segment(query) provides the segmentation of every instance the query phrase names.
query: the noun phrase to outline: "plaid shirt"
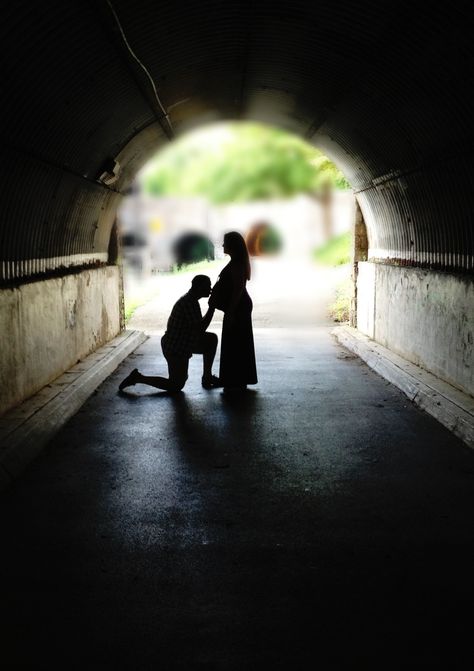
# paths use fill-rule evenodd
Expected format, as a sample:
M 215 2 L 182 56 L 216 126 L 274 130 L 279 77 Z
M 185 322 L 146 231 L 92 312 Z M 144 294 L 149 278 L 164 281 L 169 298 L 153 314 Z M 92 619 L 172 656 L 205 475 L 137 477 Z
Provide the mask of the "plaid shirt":
M 189 293 L 185 293 L 175 304 L 169 317 L 167 325 L 167 329 L 162 339 L 162 348 L 165 355 L 170 354 L 176 356 L 191 357 L 193 351 L 197 347 L 202 331 L 202 314 L 198 300 Z

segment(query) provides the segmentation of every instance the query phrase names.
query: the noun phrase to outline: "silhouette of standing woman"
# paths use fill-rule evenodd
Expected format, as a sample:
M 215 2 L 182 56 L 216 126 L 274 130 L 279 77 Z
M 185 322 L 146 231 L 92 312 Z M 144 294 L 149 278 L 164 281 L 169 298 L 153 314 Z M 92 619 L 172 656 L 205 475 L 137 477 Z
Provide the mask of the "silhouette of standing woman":
M 224 317 L 222 331 L 219 379 L 225 391 L 244 390 L 248 384 L 257 384 L 257 374 L 251 316 L 253 306 L 252 301 L 246 289 L 246 282 L 250 280 L 251 272 L 248 252 L 244 238 L 237 231 L 225 234 L 223 247 L 224 253 L 230 256 L 231 260 L 220 273 L 219 280 L 220 289 L 219 294 L 226 297 L 224 308 L 214 302 L 220 299 L 212 294 L 208 305 L 224 310 Z

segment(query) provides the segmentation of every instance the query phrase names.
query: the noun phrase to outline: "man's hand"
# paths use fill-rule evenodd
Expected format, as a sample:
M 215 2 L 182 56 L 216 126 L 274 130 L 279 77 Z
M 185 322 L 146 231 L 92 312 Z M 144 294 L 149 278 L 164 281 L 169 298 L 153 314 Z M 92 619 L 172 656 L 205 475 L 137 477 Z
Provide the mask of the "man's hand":
M 209 308 L 204 316 L 202 320 L 201 327 L 202 325 L 202 330 L 204 333 L 207 329 L 213 317 L 215 310 L 216 309 L 210 306 L 209 307 Z
M 212 290 L 209 298 L 208 303 L 209 308 L 214 309 L 215 309 L 215 298 L 213 298 L 212 294 Z

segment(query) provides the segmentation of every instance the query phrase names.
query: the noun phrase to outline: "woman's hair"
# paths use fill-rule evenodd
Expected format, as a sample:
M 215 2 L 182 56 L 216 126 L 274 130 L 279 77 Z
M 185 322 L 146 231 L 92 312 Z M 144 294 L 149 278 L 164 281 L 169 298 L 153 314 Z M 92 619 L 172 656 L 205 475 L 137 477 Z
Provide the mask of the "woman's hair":
M 246 279 L 250 281 L 251 271 L 248 251 L 245 240 L 241 234 L 237 232 L 229 232 L 224 235 L 225 245 L 233 261 L 242 266 Z

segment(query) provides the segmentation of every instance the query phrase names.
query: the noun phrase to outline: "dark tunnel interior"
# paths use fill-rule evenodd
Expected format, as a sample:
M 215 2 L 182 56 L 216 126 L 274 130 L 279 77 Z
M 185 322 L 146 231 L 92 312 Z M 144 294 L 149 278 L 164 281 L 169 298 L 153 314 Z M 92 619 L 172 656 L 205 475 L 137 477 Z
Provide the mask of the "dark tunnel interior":
M 258 119 L 293 130 L 326 151 L 346 174 L 355 191 L 369 229 L 370 259 L 399 264 L 468 271 L 473 268 L 472 181 L 470 158 L 472 143 L 471 102 L 473 63 L 470 8 L 467 2 L 423 11 L 411 3 L 343 3 L 213 2 L 176 4 L 117 0 L 113 2 L 17 3 L 4 12 L 2 41 L 4 84 L 3 122 L 4 156 L 2 163 L 3 208 L 1 281 L 6 284 L 56 269 L 105 263 L 109 237 L 118 201 L 138 168 L 155 149 L 187 128 L 218 119 Z M 106 174 L 114 165 L 119 178 L 108 185 Z
M 465 445 L 474 446 L 474 250 L 473 93 L 474 79 L 473 4 L 463 0 L 438 5 L 408 1 L 211 0 L 172 2 L 168 0 L 18 0 L 3 9 L 1 23 L 2 158 L 0 176 L 0 486 L 17 479 L 0 497 L 0 514 L 6 542 L 0 558 L 5 590 L 2 650 L 13 651 L 9 668 L 61 669 L 259 669 L 269 663 L 275 669 L 427 668 L 472 669 L 473 454 Z M 186 396 L 164 400 L 160 394 L 121 398 L 116 388 L 131 366 L 156 367 L 157 337 L 128 346 L 124 320 L 122 269 L 116 212 L 140 168 L 159 149 L 191 129 L 218 121 L 254 120 L 292 131 L 322 150 L 344 172 L 356 196 L 351 319 L 344 332 L 367 344 L 373 362 L 384 348 L 388 363 L 383 370 L 334 343 L 328 330 L 285 341 L 274 333 L 261 335 L 260 387 L 239 406 L 204 394 L 196 359 L 192 360 Z M 58 389 L 88 374 L 87 357 L 111 357 L 118 337 L 126 353 L 87 395 L 77 382 L 81 400 L 70 420 L 21 479 L 16 477 L 47 440 L 23 427 L 23 402 L 38 393 L 65 415 Z M 393 380 L 411 365 L 418 372 L 405 390 Z M 29 441 L 28 460 L 17 447 L 11 422 Z M 319 642 L 327 658 L 318 657 Z

